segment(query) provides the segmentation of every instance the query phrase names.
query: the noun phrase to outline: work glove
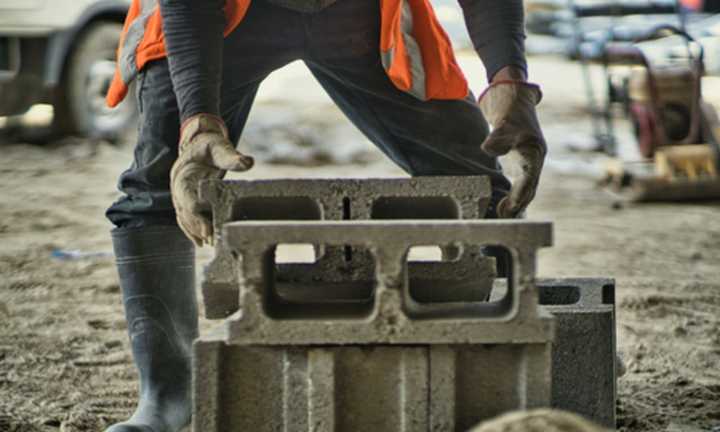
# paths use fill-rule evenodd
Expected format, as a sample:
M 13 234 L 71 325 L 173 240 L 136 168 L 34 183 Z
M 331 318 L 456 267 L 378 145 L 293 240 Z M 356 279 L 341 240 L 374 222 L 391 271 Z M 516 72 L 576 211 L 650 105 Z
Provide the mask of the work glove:
M 213 234 L 212 221 L 202 213 L 203 209 L 199 202 L 198 189 L 202 180 L 223 178 L 226 171 L 244 172 L 253 166 L 253 159 L 238 152 L 229 140 L 227 130 L 221 118 L 208 114 L 198 114 L 186 120 L 181 128 L 178 157 L 172 168 L 170 176 L 171 195 L 176 212 L 178 224 L 185 234 L 199 247 L 205 244 L 213 245 Z
M 497 214 L 499 218 L 513 218 L 521 216 L 535 195 L 547 150 L 546 143 L 537 118 L 535 107 L 541 100 L 542 94 L 539 86 L 521 81 L 500 81 L 490 85 L 479 98 L 479 105 L 486 118 L 493 127 L 493 131 L 482 144 L 482 150 L 494 157 L 505 155 L 512 150 L 516 152 L 521 164 L 521 173 L 514 182 L 509 194 L 497 204 Z

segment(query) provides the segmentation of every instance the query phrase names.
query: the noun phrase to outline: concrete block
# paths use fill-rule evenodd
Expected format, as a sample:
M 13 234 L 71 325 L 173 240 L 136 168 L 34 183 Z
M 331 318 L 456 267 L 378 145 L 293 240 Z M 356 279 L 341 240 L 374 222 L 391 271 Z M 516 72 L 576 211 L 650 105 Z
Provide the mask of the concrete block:
M 196 403 L 193 422 L 196 431 L 431 431 L 465 430 L 483 420 L 511 410 L 547 407 L 551 402 L 553 316 L 540 306 L 535 281 L 536 250 L 552 243 L 551 224 L 518 221 L 378 220 L 374 221 L 249 221 L 224 224 L 221 239 L 231 258 L 239 289 L 240 310 L 229 317 L 218 331 L 195 342 L 194 399 Z M 334 271 L 333 267 L 274 264 L 275 251 L 280 244 L 312 244 L 329 251 L 347 248 L 362 253 L 362 263 L 348 275 Z M 480 245 L 504 246 L 514 258 L 508 287 L 503 298 L 487 302 L 487 292 L 474 287 L 494 278 L 494 273 L 483 267 L 483 259 L 469 265 Z M 451 245 L 464 259 L 421 263 L 407 263 L 408 250 L 421 245 Z
M 559 279 L 540 279 L 536 280 L 541 308 L 551 313 L 556 319 L 556 332 L 552 353 L 552 403 L 553 407 L 577 413 L 609 428 L 615 428 L 616 414 L 616 359 L 615 280 L 602 278 L 563 278 Z M 506 284 L 498 281 L 493 289 L 491 300 L 502 298 L 508 290 Z
M 330 303 L 354 303 L 368 301 L 373 297 L 375 272 L 371 255 L 368 263 L 362 266 L 350 265 L 337 268 L 326 261 L 310 264 L 276 264 L 275 287 L 276 293 L 284 302 L 301 305 L 308 305 Z M 407 262 L 409 295 L 419 303 L 474 301 L 485 301 L 489 297 L 495 275 L 494 262 L 481 256 L 475 256 L 459 261 L 433 262 Z
M 551 224 L 520 221 L 476 221 L 484 214 L 490 195 L 488 180 L 467 177 L 381 180 L 328 180 L 244 182 L 207 182 L 201 193 L 213 210 L 216 232 L 221 234 L 212 263 L 207 268 L 203 289 L 208 317 L 227 318 L 219 331 L 195 343 L 194 384 L 194 427 L 196 431 L 266 430 L 279 431 L 366 431 L 464 430 L 481 421 L 510 410 L 550 406 L 575 411 L 613 428 L 615 419 L 615 329 L 613 281 L 596 279 L 535 280 L 536 250 L 552 243 Z M 317 260 L 313 263 L 276 264 L 275 248 L 287 244 L 314 244 Z M 508 281 L 495 280 L 494 263 L 479 253 L 481 245 L 503 246 L 514 260 Z M 444 258 L 437 262 L 407 262 L 410 247 L 441 246 Z
M 512 410 L 548 407 L 551 393 L 550 378 L 550 344 L 518 344 L 508 343 L 493 345 L 430 345 L 430 428 L 426 430 L 439 431 L 465 431 L 483 421 Z
M 428 177 L 381 179 L 308 179 L 245 181 L 207 181 L 201 187 L 201 197 L 212 210 L 216 234 L 226 223 L 238 221 L 306 220 L 329 220 L 448 219 L 479 219 L 484 216 L 491 197 L 490 183 L 487 177 Z M 222 241 L 217 241 L 213 260 L 206 267 L 202 287 L 206 316 L 211 319 L 222 319 L 239 310 L 239 287 L 233 266 L 234 260 Z M 364 275 L 373 273 L 368 251 L 356 246 L 341 245 L 336 247 L 318 247 L 319 258 L 315 266 L 295 267 L 288 265 L 277 268 L 278 279 L 290 279 L 300 272 L 318 281 L 330 274 L 342 275 L 343 281 L 348 284 L 364 279 Z M 477 251 L 466 250 L 462 257 L 452 245 L 441 243 L 446 258 L 459 259 L 458 267 L 471 267 L 494 268 L 492 259 L 481 258 Z M 484 286 L 475 289 L 477 297 L 486 296 L 491 287 L 489 278 L 485 278 Z M 410 268 L 410 277 L 414 277 L 416 271 L 414 263 Z M 423 270 L 419 267 L 417 272 L 422 274 Z M 479 260 L 487 261 L 478 265 Z
M 548 406 L 550 399 L 550 344 L 465 345 L 301 346 L 261 346 L 226 344 L 224 335 L 216 334 L 200 338 L 195 344 L 195 358 L 212 361 L 195 363 L 193 428 L 197 432 L 258 431 L 318 431 L 397 432 L 466 430 L 481 421 L 510 410 Z
M 585 278 L 581 279 L 537 279 L 540 307 L 552 313 L 557 318 L 557 336 L 552 344 L 513 344 L 511 335 L 502 345 L 469 345 L 461 344 L 413 345 L 412 355 L 427 358 L 429 374 L 427 385 L 428 403 L 427 428 L 421 424 L 411 428 L 396 427 L 398 423 L 386 423 L 387 429 L 380 427 L 376 430 L 431 430 L 438 431 L 465 430 L 475 423 L 512 409 L 546 406 L 550 403 L 553 407 L 578 413 L 610 428 L 615 428 L 616 379 L 615 370 L 616 347 L 614 309 L 614 280 Z M 202 430 L 215 431 L 219 420 L 232 411 L 218 402 L 221 394 L 220 387 L 236 388 L 243 383 L 230 384 L 218 368 L 221 359 L 227 359 L 227 350 L 246 349 L 226 344 L 227 334 L 216 333 L 215 340 L 200 339 L 196 346 L 196 371 L 195 388 L 196 400 L 204 400 L 202 407 L 196 407 L 195 419 L 202 422 Z M 284 411 L 280 417 L 289 425 L 301 425 L 296 428 L 275 424 L 277 430 L 305 430 L 307 423 L 301 411 Z M 285 367 L 283 383 L 288 388 L 305 389 L 308 385 L 308 375 Z M 266 350 L 286 353 L 289 349 L 294 357 L 292 364 L 306 365 L 307 352 L 317 347 L 261 347 Z M 497 283 L 493 298 L 501 298 L 507 287 Z M 275 395 L 283 394 L 284 406 L 288 406 L 288 391 L 282 391 Z M 382 348 L 403 350 L 408 347 L 386 345 Z M 381 380 L 399 383 L 381 372 Z M 349 378 L 333 378 L 334 382 L 352 380 L 352 373 Z M 325 366 L 321 370 L 335 372 L 332 368 Z M 235 366 L 225 360 L 225 368 Z M 305 400 L 299 403 L 307 407 Z
M 226 320 L 229 343 L 268 345 L 464 343 L 543 343 L 552 340 L 553 322 L 550 315 L 538 307 L 538 296 L 534 282 L 537 249 L 551 244 L 551 224 L 517 221 L 404 221 L 238 222 L 223 226 L 222 241 L 237 261 L 235 268 L 239 280 L 241 310 Z M 370 294 L 351 302 L 316 302 L 311 304 L 293 303 L 278 293 L 274 250 L 278 244 L 321 244 L 327 247 L 360 246 L 368 250 L 374 263 L 372 279 L 359 292 Z M 423 288 L 426 302 L 418 301 L 408 269 L 407 254 L 411 246 L 453 244 L 461 250 L 490 244 L 505 247 L 513 257 L 511 290 L 499 301 L 446 301 L 440 293 L 443 287 L 426 283 Z M 455 276 L 461 293 L 477 274 L 469 272 L 466 277 Z M 442 281 L 442 273 L 438 271 L 435 281 Z M 446 274 L 445 280 L 452 282 L 452 274 Z M 452 300 L 463 299 L 458 293 Z
M 586 279 L 544 279 L 538 281 L 541 305 L 557 318 L 557 332 L 553 347 L 553 378 L 552 403 L 554 407 L 578 413 L 598 423 L 610 428 L 616 428 L 616 335 L 614 291 L 615 283 L 610 279 Z

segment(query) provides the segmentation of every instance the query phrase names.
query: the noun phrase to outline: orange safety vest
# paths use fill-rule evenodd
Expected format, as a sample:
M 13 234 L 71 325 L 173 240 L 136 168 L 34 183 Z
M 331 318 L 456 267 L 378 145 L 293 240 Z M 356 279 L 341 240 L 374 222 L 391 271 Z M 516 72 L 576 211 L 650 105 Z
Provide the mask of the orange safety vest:
M 468 84 L 455 58 L 450 40 L 437 19 L 429 0 L 378 0 L 381 4 L 380 56 L 386 73 L 395 86 L 421 100 L 442 99 L 462 99 L 468 95 Z M 117 68 L 106 97 L 107 105 L 114 108 L 125 98 L 130 84 L 148 62 L 166 57 L 166 51 L 160 11 L 155 0 L 133 0 L 126 18 L 117 53 Z M 229 35 L 242 21 L 252 0 L 226 0 L 225 8 L 226 20 L 225 36 Z

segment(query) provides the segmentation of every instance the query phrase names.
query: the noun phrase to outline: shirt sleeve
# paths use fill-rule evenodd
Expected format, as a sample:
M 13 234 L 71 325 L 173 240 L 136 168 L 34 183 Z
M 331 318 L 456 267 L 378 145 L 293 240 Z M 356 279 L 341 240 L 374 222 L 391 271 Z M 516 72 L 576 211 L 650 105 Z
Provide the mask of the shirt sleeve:
M 200 113 L 220 114 L 220 87 L 222 76 L 223 29 L 225 25 L 224 0 L 159 0 L 171 78 L 177 98 L 181 121 Z
M 527 71 L 525 52 L 524 11 L 523 0 L 459 0 L 464 14 L 467 28 L 471 39 L 476 50 L 485 66 L 489 81 L 501 69 L 506 66 L 515 66 Z

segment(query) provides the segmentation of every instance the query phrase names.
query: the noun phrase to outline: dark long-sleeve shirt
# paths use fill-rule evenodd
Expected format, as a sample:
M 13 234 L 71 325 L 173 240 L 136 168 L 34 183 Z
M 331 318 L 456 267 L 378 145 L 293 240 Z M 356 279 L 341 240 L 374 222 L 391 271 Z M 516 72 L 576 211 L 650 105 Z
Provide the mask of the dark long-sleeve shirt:
M 198 113 L 219 114 L 223 30 L 225 23 L 223 8 L 225 0 L 160 0 L 160 5 L 173 84 L 177 97 L 182 120 Z M 474 46 L 485 66 L 489 80 L 503 67 L 512 65 L 526 70 L 524 47 L 524 17 L 522 0 L 458 0 L 463 10 L 468 31 Z M 339 0 L 254 0 L 268 2 L 304 12 L 316 12 Z

